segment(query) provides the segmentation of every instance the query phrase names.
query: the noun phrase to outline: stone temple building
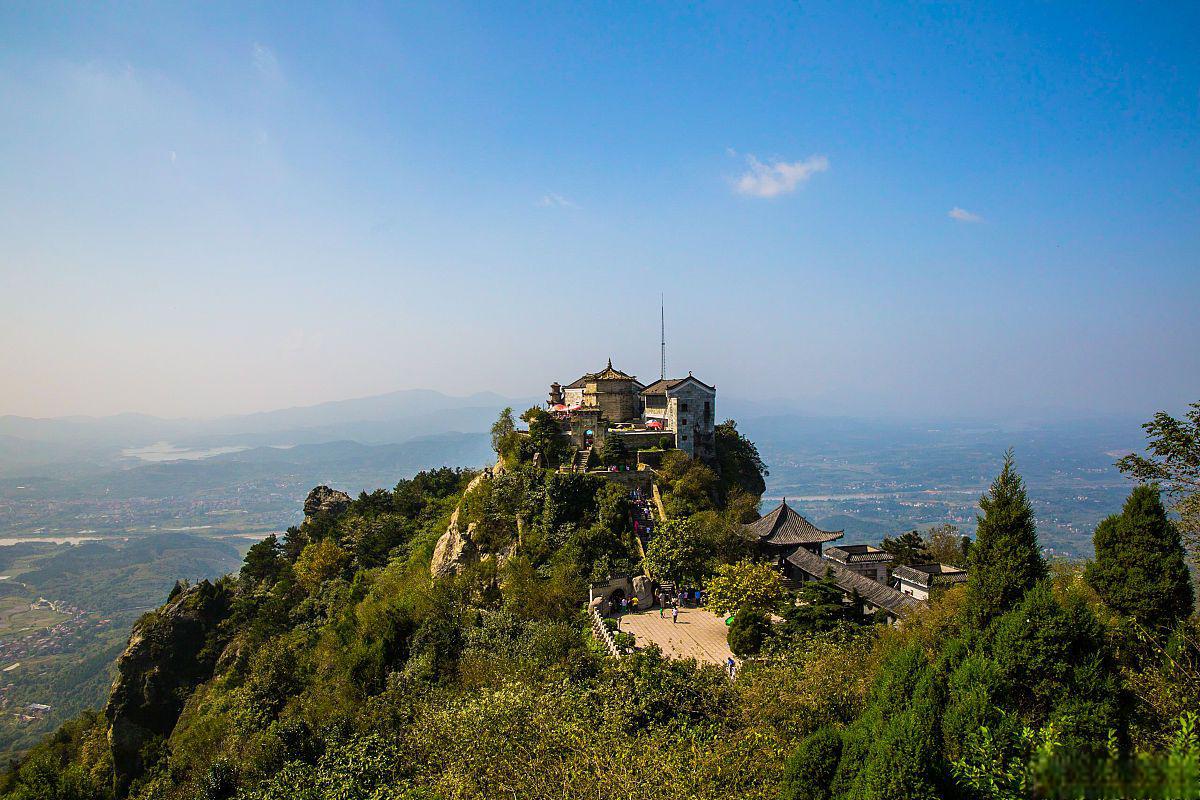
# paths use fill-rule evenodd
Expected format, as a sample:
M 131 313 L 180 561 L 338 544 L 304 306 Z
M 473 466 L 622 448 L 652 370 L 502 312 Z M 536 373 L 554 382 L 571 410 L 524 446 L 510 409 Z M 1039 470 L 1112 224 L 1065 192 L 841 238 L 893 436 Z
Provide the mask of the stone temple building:
M 603 370 L 585 374 L 569 384 L 552 383 L 549 395 L 549 410 L 557 415 L 576 448 L 587 450 L 611 436 L 623 436 L 631 451 L 659 446 L 665 438 L 670 446 L 697 458 L 712 460 L 715 456 L 715 386 L 708 385 L 691 375 L 681 378 L 664 378 L 644 386 L 637 378 L 613 367 L 610 359 Z

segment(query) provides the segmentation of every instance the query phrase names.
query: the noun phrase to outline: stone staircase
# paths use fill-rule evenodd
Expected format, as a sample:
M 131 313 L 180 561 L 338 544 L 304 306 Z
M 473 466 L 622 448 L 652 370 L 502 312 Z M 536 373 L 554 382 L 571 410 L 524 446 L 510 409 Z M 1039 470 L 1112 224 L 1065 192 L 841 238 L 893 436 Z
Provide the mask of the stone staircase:
M 590 458 L 592 448 L 588 447 L 578 449 L 575 454 L 572 463 L 572 472 L 586 472 Z

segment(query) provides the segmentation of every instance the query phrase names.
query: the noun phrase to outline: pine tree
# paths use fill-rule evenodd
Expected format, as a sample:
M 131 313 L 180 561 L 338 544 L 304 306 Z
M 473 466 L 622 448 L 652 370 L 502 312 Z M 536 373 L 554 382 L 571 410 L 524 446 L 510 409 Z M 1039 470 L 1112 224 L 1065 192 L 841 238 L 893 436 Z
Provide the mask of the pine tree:
M 1108 517 L 1098 525 L 1094 535 L 1095 560 L 1087 570 L 1086 579 L 1110 608 L 1147 626 L 1169 628 L 1190 614 L 1194 599 L 1179 530 L 1167 517 L 1157 486 L 1140 484 L 1129 496 L 1120 514 Z
M 1028 590 L 1047 576 L 1048 570 L 1039 548 L 1033 511 L 1025 491 L 1023 480 L 1015 469 L 1012 450 L 1006 453 L 1002 471 L 979 502 L 984 514 L 979 520 L 976 539 L 970 550 L 967 596 L 967 610 L 971 619 L 981 627 L 998 615 L 1014 607 Z
M 882 549 L 893 556 L 891 564 L 894 567 L 909 565 L 929 563 L 931 556 L 926 548 L 924 539 L 915 529 L 896 538 L 885 537 L 882 542 Z

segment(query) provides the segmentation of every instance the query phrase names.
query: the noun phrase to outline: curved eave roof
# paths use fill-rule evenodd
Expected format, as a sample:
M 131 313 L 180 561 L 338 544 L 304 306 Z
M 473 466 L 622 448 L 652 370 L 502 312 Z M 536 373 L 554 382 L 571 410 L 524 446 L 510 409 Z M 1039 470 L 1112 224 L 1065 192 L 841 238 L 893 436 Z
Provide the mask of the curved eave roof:
M 802 545 L 823 543 L 840 539 L 845 531 L 826 531 L 818 528 L 784 502 L 774 510 L 756 521 L 742 526 L 746 533 L 766 545 Z

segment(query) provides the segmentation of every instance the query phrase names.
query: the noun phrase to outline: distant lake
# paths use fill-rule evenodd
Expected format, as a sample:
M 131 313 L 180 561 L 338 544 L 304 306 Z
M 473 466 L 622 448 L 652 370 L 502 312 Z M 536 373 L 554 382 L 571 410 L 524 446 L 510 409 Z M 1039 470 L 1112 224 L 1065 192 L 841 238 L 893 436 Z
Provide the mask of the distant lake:
M 162 462 L 182 460 L 197 460 L 225 454 L 239 452 L 250 449 L 246 446 L 226 446 L 203 449 L 189 448 L 182 448 L 168 442 L 163 441 L 144 447 L 124 448 L 121 455 L 149 462 Z

